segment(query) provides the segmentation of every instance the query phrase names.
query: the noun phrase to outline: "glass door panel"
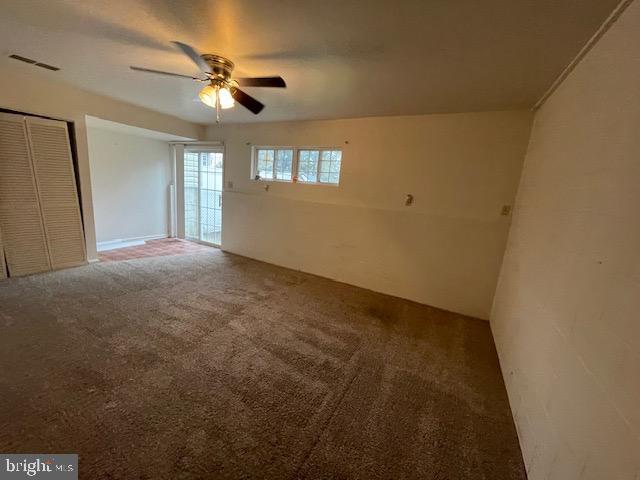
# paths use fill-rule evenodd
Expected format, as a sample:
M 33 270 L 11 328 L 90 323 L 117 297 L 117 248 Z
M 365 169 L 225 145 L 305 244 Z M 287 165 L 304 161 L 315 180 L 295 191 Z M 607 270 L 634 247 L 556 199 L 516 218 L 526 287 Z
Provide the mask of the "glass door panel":
M 219 151 L 190 151 L 185 152 L 184 188 L 185 194 L 185 237 L 192 239 L 220 246 L 221 241 L 222 219 L 223 154 Z

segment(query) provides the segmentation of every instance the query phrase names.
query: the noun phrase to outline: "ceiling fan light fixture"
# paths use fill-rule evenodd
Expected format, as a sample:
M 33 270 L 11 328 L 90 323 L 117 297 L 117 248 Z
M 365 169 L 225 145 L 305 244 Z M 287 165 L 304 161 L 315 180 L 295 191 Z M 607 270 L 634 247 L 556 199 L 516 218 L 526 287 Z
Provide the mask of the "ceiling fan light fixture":
M 266 77 L 238 78 L 232 78 L 234 63 L 228 59 L 219 55 L 211 54 L 200 54 L 190 45 L 180 42 L 171 42 L 177 47 L 197 65 L 200 70 L 199 76 L 193 76 L 141 67 L 130 66 L 131 70 L 161 75 L 175 77 L 189 78 L 195 81 L 210 83 L 199 92 L 199 98 L 206 105 L 216 110 L 216 121 L 219 122 L 221 110 L 234 107 L 236 102 L 257 116 L 266 106 L 238 87 L 257 87 L 286 88 L 286 84 L 283 78 L 278 76 Z M 36 63 L 45 68 L 50 67 Z M 25 60 L 31 62 L 30 58 Z
M 200 91 L 199 96 L 200 100 L 205 104 L 213 108 L 216 108 L 216 96 L 218 96 L 220 104 L 220 108 L 227 109 L 234 107 L 235 103 L 230 91 L 227 87 L 223 87 L 217 88 L 211 85 L 207 85 Z

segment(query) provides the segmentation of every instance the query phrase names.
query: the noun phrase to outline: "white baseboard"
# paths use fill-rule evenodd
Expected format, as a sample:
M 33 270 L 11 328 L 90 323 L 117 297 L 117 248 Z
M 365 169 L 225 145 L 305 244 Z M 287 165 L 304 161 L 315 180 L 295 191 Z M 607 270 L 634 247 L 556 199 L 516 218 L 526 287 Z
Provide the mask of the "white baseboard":
M 150 235 L 146 236 L 112 240 L 101 242 L 97 242 L 96 246 L 98 252 L 139 245 L 143 245 L 146 241 L 151 240 L 155 240 L 159 239 L 168 238 L 168 234 L 159 234 L 155 235 Z

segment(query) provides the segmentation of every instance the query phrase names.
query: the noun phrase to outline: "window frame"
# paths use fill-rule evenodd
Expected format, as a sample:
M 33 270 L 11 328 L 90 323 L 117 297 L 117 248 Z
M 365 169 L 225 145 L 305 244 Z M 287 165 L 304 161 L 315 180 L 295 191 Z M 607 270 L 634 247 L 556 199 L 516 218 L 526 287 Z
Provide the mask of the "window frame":
M 275 182 L 308 185 L 316 185 L 336 187 L 340 186 L 342 175 L 343 148 L 336 146 L 280 146 L 256 145 L 252 146 L 251 165 L 251 180 L 259 182 Z M 258 171 L 258 150 L 274 150 L 273 173 L 275 178 L 275 168 L 277 155 L 276 150 L 290 150 L 293 152 L 292 161 L 292 176 L 291 180 L 255 178 Z M 338 183 L 324 182 L 319 182 L 322 153 L 323 151 L 341 151 L 341 157 Z M 313 182 L 303 181 L 299 180 L 298 175 L 300 156 L 300 151 L 318 151 L 318 160 L 316 168 L 316 177 L 317 181 Z
M 264 182 L 296 183 L 292 181 L 297 172 L 296 152 L 295 147 L 285 146 L 261 146 L 252 146 L 252 157 L 251 180 L 255 181 Z M 292 150 L 291 180 L 281 179 L 276 179 L 277 150 Z M 274 152 L 272 171 L 273 178 L 261 178 L 257 179 L 255 178 L 258 173 L 258 150 L 273 150 Z

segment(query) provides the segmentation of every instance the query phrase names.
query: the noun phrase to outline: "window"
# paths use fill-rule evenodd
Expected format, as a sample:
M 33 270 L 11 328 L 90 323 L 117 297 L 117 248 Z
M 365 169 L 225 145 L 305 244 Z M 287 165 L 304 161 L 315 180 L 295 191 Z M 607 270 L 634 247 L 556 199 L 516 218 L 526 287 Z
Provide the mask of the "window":
M 257 163 L 256 174 L 258 179 L 273 179 L 274 150 L 261 149 L 257 151 Z
M 277 180 L 290 181 L 292 180 L 293 162 L 293 150 L 276 150 L 275 177 Z
M 298 181 L 303 182 L 313 183 L 317 182 L 319 151 L 317 150 L 300 150 L 298 153 Z
M 307 148 L 279 147 L 254 147 L 253 156 L 253 179 L 260 180 L 294 182 L 317 184 L 339 184 L 342 158 L 342 151 L 338 148 Z M 293 162 L 295 157 L 297 161 Z
M 256 160 L 254 169 L 255 173 L 254 179 L 259 180 L 271 180 L 292 181 L 293 159 L 293 149 L 267 148 L 255 148 L 255 156 Z
M 322 150 L 319 168 L 319 183 L 325 183 L 338 184 L 340 175 L 341 163 L 341 156 L 342 152 L 339 150 Z

